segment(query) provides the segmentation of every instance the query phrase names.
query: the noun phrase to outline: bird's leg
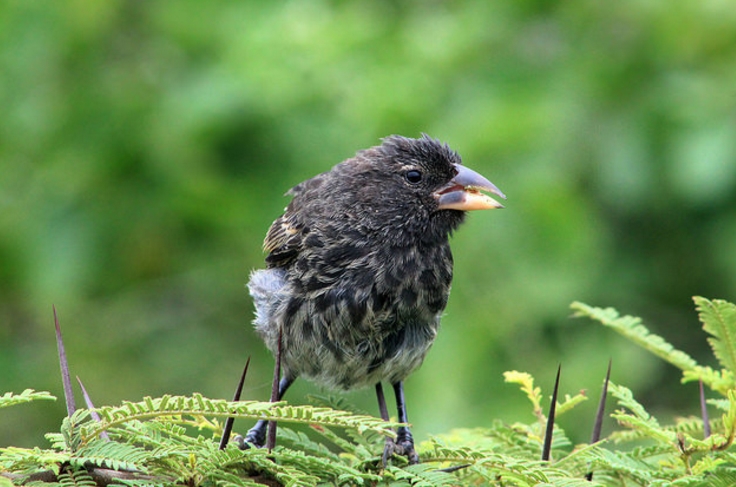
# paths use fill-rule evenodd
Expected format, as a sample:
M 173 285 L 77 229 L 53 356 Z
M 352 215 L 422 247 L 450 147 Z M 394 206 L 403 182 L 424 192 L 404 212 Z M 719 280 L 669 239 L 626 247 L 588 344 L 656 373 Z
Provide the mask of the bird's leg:
M 375 386 L 379 409 L 380 416 L 385 421 L 389 421 L 389 417 L 385 397 L 383 391 L 382 385 L 379 381 Z M 393 438 L 386 436 L 384 450 L 382 456 L 382 463 L 384 467 L 387 465 L 389 456 L 390 457 L 395 449 L 395 444 Z
M 249 448 L 251 444 L 257 447 L 261 447 L 264 446 L 266 437 L 266 430 L 269 422 L 265 420 L 259 420 L 247 433 L 243 442 L 240 443 L 240 448 L 245 449 Z M 279 381 L 278 396 L 277 400 L 281 399 L 287 390 L 294 381 L 296 377 L 285 376 Z
M 408 427 L 400 426 L 397 430 L 397 437 L 395 443 L 395 452 L 406 457 L 411 465 L 419 463 L 419 457 L 415 450 L 413 437 Z M 402 380 L 393 384 L 398 413 L 398 419 L 400 423 L 408 423 Z
M 383 465 L 386 466 L 389 458 L 394 453 L 407 457 L 410 464 L 414 464 L 419 463 L 419 458 L 415 450 L 413 438 L 411 433 L 408 427 L 402 426 L 397 429 L 397 436 L 396 440 L 387 437 L 382 458 Z M 393 384 L 398 412 L 398 421 L 406 424 L 407 418 L 403 388 L 403 383 L 400 381 Z M 389 417 L 381 383 L 376 383 L 376 391 L 380 413 L 383 420 L 388 421 Z

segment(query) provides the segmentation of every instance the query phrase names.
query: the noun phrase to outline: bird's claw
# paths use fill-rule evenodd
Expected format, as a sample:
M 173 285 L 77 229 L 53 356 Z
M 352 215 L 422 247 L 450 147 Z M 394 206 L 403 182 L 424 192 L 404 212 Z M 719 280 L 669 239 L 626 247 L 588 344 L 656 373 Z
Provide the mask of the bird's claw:
M 388 462 L 388 459 L 394 454 L 406 457 L 410 465 L 411 464 L 419 464 L 419 457 L 415 449 L 413 438 L 408 429 L 400 428 L 397 433 L 397 437 L 395 440 L 391 438 L 386 438 L 385 446 L 382 457 L 382 462 L 385 468 Z
M 235 443 L 240 450 L 246 450 L 250 448 L 251 448 L 251 444 L 247 442 L 247 441 L 243 436 L 238 434 L 239 435 L 235 435 L 232 439 L 232 443 Z
M 265 423 L 258 422 L 255 426 L 248 431 L 244 437 L 240 435 L 235 436 L 233 440 L 241 450 L 246 450 L 253 447 L 258 448 L 263 447 L 265 443 L 266 432 Z

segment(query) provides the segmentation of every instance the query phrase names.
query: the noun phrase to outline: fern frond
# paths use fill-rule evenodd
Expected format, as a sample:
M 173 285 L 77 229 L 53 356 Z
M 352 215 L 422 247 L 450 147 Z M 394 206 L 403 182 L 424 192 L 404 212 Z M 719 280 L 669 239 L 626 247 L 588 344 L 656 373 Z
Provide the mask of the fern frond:
M 438 470 L 434 466 L 427 464 L 417 464 L 403 468 L 399 468 L 391 466 L 387 468 L 386 473 L 394 479 L 400 482 L 404 482 L 413 487 L 433 487 L 450 485 L 454 485 L 457 479 L 452 475 L 442 471 Z
M 51 445 L 51 449 L 62 451 L 66 449 L 66 443 L 64 437 L 61 433 L 46 433 L 44 436 Z
M 32 389 L 27 389 L 18 395 L 11 392 L 7 392 L 0 397 L 0 408 L 8 407 L 19 404 L 31 402 L 37 400 L 51 400 L 55 401 L 57 398 L 46 391 L 35 391 Z
M 374 452 L 382 451 L 382 447 L 367 444 L 365 440 L 357 443 L 336 433 L 329 428 L 318 425 L 312 425 L 312 430 L 337 447 L 342 453 L 342 455 L 350 455 L 360 462 L 360 459 L 367 460 L 374 456 Z M 345 432 L 349 438 L 355 437 L 359 438 L 364 435 L 348 428 Z
M 558 477 L 562 473 L 550 468 L 548 462 L 526 460 L 507 455 L 494 455 L 486 458 L 478 462 L 470 468 L 471 472 L 478 474 L 487 481 L 497 482 L 501 481 L 501 485 L 508 485 L 531 486 L 543 485 L 550 481 L 550 474 Z
M 69 470 L 58 475 L 57 483 L 61 487 L 98 487 L 95 481 L 84 468 L 78 470 Z
M 292 406 L 282 402 L 275 403 L 252 401 L 243 401 L 235 402 L 223 400 L 208 399 L 198 394 L 191 396 L 164 396 L 160 398 L 145 397 L 141 402 L 124 402 L 121 406 L 96 408 L 102 421 L 87 422 L 82 428 L 80 435 L 82 445 L 104 431 L 132 420 L 145 420 L 160 417 L 185 416 L 194 417 L 200 416 L 275 420 L 296 423 L 353 428 L 361 432 L 370 430 L 385 436 L 393 434 L 392 428 L 400 424 L 385 421 L 371 416 L 355 415 L 345 411 L 309 406 Z
M 317 407 L 325 407 L 336 410 L 343 410 L 354 414 L 363 415 L 368 415 L 367 412 L 358 408 L 349 402 L 347 398 L 343 396 L 330 394 L 325 395 L 315 394 L 310 394 L 306 396 L 306 398 L 310 405 Z
M 668 444 L 674 444 L 676 440 L 676 433 L 662 429 L 656 418 L 650 415 L 641 404 L 634 399 L 631 391 L 627 388 L 611 382 L 609 385 L 609 390 L 613 396 L 617 398 L 619 405 L 629 410 L 630 413 L 620 410 L 611 415 L 621 424 L 630 428 L 645 436 L 649 437 Z
M 482 459 L 492 455 L 491 451 L 476 447 L 466 446 L 450 446 L 440 438 L 435 437 L 421 444 L 422 452 L 422 458 L 425 463 L 429 463 L 464 464 L 464 463 L 473 464 Z
M 691 416 L 689 417 L 684 417 L 676 418 L 674 426 L 665 426 L 665 429 L 671 430 L 680 433 L 685 433 L 689 435 L 703 434 L 703 419 L 695 416 Z
M 534 377 L 525 372 L 513 371 L 504 371 L 504 382 L 519 384 L 523 393 L 524 392 L 531 403 L 533 408 L 533 413 L 540 421 L 544 422 L 544 417 L 541 405 L 542 395 L 540 387 L 534 387 Z
M 628 479 L 640 485 L 645 486 L 656 485 L 652 483 L 657 479 L 675 479 L 682 474 L 670 469 L 662 469 L 656 464 L 653 465 L 641 458 L 618 451 L 601 450 L 599 456 L 597 456 L 592 465 L 596 477 L 606 476 L 610 476 L 621 479 Z M 628 485 L 628 483 L 619 481 L 615 485 Z
M 366 458 L 370 457 L 377 452 L 381 452 L 385 443 L 385 437 L 378 434 L 370 430 L 361 432 L 351 429 L 344 429 L 345 435 L 349 438 L 350 442 L 349 448 L 342 450 L 345 452 L 353 454 L 360 458 Z
M 692 382 L 700 380 L 713 390 L 725 396 L 728 391 L 736 387 L 736 381 L 733 372 L 725 369 L 717 371 L 710 367 L 697 365 L 694 369 L 683 372 L 682 383 Z
M 74 456 L 70 459 L 70 463 L 74 466 L 93 466 L 116 470 L 122 470 L 137 471 L 147 473 L 144 464 L 151 459 L 151 452 L 147 450 L 128 443 L 121 443 L 110 441 L 97 440 L 89 443 L 75 452 Z
M 642 323 L 640 318 L 627 315 L 622 317 L 614 308 L 604 308 L 592 307 L 580 302 L 573 302 L 570 307 L 575 311 L 574 317 L 580 317 L 585 316 L 613 329 L 628 339 L 682 370 L 687 371 L 694 369 L 697 365 L 696 361 L 687 354 L 676 349 L 660 336 L 651 333 Z
M 722 465 L 728 462 L 728 460 L 722 457 L 712 456 L 708 456 L 706 455 L 697 460 L 690 470 L 695 474 L 699 474 L 698 475 L 718 470 Z
M 286 427 L 282 427 L 277 430 L 279 444 L 289 446 L 289 448 L 325 458 L 329 458 L 335 461 L 338 461 L 338 455 L 330 451 L 324 444 L 316 442 L 303 432 L 298 432 Z
M 707 399 L 706 403 L 711 405 L 722 411 L 728 411 L 730 407 L 730 402 L 726 399 Z
M 5 448 L 0 448 L 0 471 L 14 472 L 23 475 L 28 475 L 43 471 L 52 471 L 55 475 L 59 473 L 61 464 L 69 461 L 70 457 L 68 453 L 49 450 L 42 450 L 38 447 L 30 449 L 14 447 L 7 447 Z
M 349 479 L 352 485 L 362 485 L 367 481 L 375 482 L 381 480 L 380 476 L 374 474 L 362 472 L 348 465 L 331 459 L 308 455 L 303 452 L 289 449 L 277 448 L 273 453 L 274 460 L 281 465 L 289 465 L 302 470 L 307 471 L 323 480 L 331 480 L 337 482 L 340 478 L 344 481 Z
M 723 368 L 730 373 L 731 380 L 736 372 L 736 305 L 726 301 L 717 299 L 712 301 L 702 297 L 693 297 L 704 330 L 712 336 L 707 339 L 710 345 Z M 731 388 L 736 386 L 732 381 Z
M 517 455 L 534 458 L 541 454 L 542 444 L 542 438 L 538 430 L 531 426 L 519 424 L 509 425 L 502 425 L 495 421 L 493 426 L 488 433 L 488 438 L 492 445 L 494 450 L 499 449 L 506 452 L 510 455 Z
M 693 483 L 689 485 L 696 487 L 733 487 L 736 483 L 736 470 L 733 468 L 720 468 L 716 470 L 708 472 L 707 477 L 703 476 L 699 476 L 693 479 Z M 678 487 L 688 484 L 677 482 L 672 484 Z
M 258 481 L 254 474 L 259 469 L 254 466 L 259 465 L 261 469 L 267 469 L 273 462 L 266 454 L 259 452 L 245 454 L 244 452 L 235 447 L 231 446 L 222 450 L 218 449 L 205 449 L 206 453 L 200 454 L 197 470 L 202 474 L 203 484 L 237 487 L 262 487 L 263 483 Z
M 576 396 L 565 395 L 564 401 L 562 403 L 558 403 L 556 407 L 556 416 L 558 417 L 562 415 L 571 410 L 578 405 L 588 400 L 587 396 L 581 392 L 575 395 Z
M 278 482 L 287 487 L 315 487 L 320 481 L 319 477 L 306 472 L 301 468 L 283 464 L 277 462 L 269 467 L 268 473 L 274 477 Z

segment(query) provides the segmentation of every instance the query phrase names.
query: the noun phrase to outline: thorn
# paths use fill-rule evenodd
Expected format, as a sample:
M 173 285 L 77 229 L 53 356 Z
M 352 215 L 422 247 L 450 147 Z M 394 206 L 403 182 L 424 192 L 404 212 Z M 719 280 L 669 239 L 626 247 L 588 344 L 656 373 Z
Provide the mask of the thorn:
M 52 305 L 53 311 L 57 345 L 64 393 L 67 409 L 68 416 L 71 417 L 76 410 L 71 381 L 68 362 L 63 341 L 59 322 L 55 305 Z
M 234 423 L 235 418 L 231 416 L 226 419 L 219 447 L 220 451 L 225 449 L 230 437 Z M 249 366 L 250 360 L 250 355 L 247 360 L 242 373 L 233 398 L 233 402 L 240 401 L 243 387 Z
M 544 441 L 542 456 L 542 461 L 549 461 L 554 427 L 555 413 L 561 369 L 561 363 L 558 367 L 554 388 L 548 415 Z
M 278 338 L 277 349 L 271 395 L 270 400 L 272 402 L 277 402 L 279 399 L 279 385 L 281 373 L 282 340 L 282 328 L 280 328 Z M 265 445 L 269 452 L 275 447 L 276 439 L 276 430 L 277 426 L 276 421 L 271 420 L 268 424 L 267 440 Z
M 607 393 L 612 365 L 612 359 L 609 358 L 609 361 L 606 375 L 598 407 L 595 418 L 593 430 L 590 443 L 593 444 L 599 441 L 600 439 L 605 410 L 605 404 L 607 397 Z M 589 472 L 586 476 L 586 480 L 592 481 L 593 473 Z
M 90 397 L 79 376 L 75 376 L 78 382 L 82 391 L 86 406 L 90 410 L 90 414 L 95 421 L 102 424 L 102 421 L 94 406 Z M 99 436 L 106 441 L 111 441 L 106 431 L 102 431 Z
M 605 401 L 606 403 L 608 385 L 610 380 L 610 376 L 612 364 L 612 360 L 610 358 L 609 361 L 606 375 L 595 419 L 594 426 L 591 438 L 591 444 L 598 442 L 600 439 L 605 410 Z
M 701 411 L 701 415 L 703 422 L 704 438 L 708 438 L 711 434 L 711 430 L 710 426 L 709 417 L 707 409 L 703 382 L 701 378 L 699 381 L 699 391 Z
M 381 382 L 377 382 L 375 386 L 380 415 L 383 421 L 389 421 L 389 415 Z M 394 442 L 394 438 L 385 437 L 384 449 L 382 455 L 382 464 L 384 469 L 387 467 L 389 458 L 393 450 Z

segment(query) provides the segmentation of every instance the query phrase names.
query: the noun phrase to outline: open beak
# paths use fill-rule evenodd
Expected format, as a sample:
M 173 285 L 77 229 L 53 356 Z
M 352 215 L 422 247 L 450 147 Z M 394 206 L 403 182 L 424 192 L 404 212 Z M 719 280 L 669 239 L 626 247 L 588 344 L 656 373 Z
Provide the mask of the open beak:
M 439 209 L 451 209 L 465 211 L 504 208 L 501 204 L 481 191 L 485 191 L 491 193 L 501 198 L 506 199 L 505 195 L 492 183 L 480 174 L 464 166 L 455 164 L 454 168 L 458 171 L 454 178 L 447 184 L 433 193 L 439 204 Z

